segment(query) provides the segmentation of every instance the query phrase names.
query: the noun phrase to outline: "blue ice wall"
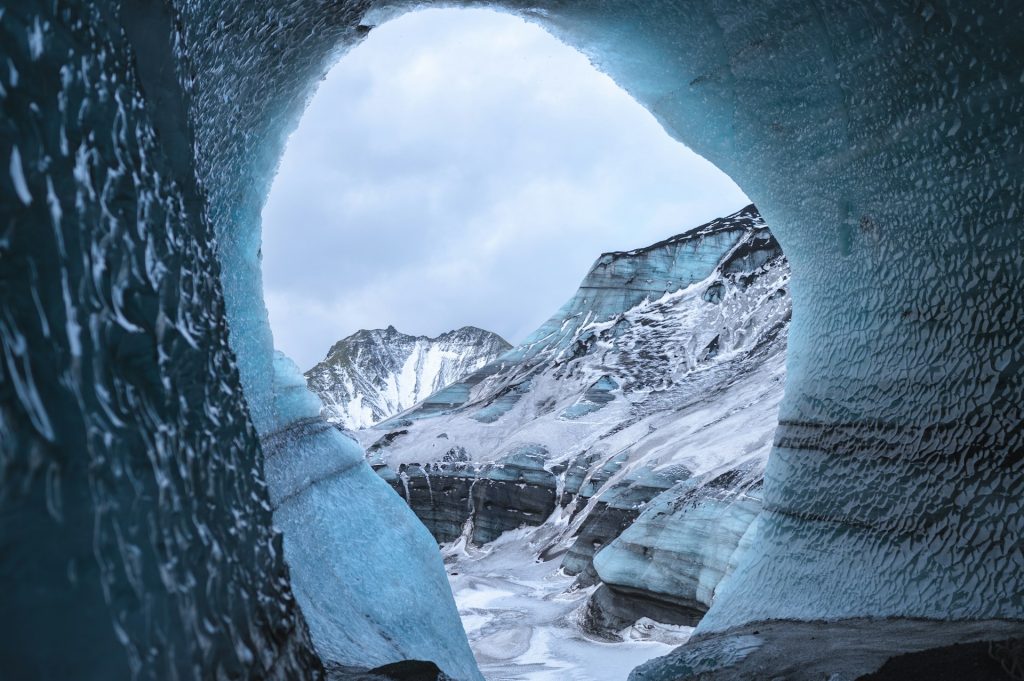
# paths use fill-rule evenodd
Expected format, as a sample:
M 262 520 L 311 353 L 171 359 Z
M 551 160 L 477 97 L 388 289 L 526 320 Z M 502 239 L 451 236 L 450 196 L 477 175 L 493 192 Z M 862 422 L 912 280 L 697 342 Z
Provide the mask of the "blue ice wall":
M 556 10 L 550 20 L 657 114 L 667 127 L 732 175 L 763 211 L 793 266 L 794 319 L 790 337 L 787 391 L 765 484 L 765 508 L 754 549 L 716 601 L 700 629 L 707 631 L 773 618 L 917 617 L 950 620 L 1024 617 L 1024 530 L 1021 411 L 1024 302 L 1015 292 L 1024 281 L 1020 215 L 1022 204 L 1021 143 L 1015 132 L 1022 99 L 1021 9 L 999 3 L 931 4 L 917 11 L 889 9 L 862 2 L 824 8 L 813 3 L 772 2 L 726 9 L 722 4 L 676 3 L 665 13 L 608 6 L 599 14 L 581 6 Z
M 309 625 L 315 648 L 326 665 L 359 668 L 376 667 L 403 660 L 430 660 L 455 679 L 482 681 L 460 620 L 435 540 L 392 489 L 366 464 L 361 446 L 320 417 L 321 401 L 306 388 L 306 379 L 296 365 L 281 353 L 275 353 L 273 385 L 276 415 L 282 420 L 271 434 L 262 439 L 267 480 L 275 523 L 284 532 L 284 555 L 291 569 L 292 589 Z
M 365 33 L 356 29 L 360 8 L 338 6 L 330 19 L 313 13 L 274 11 L 247 25 L 236 3 L 186 2 L 180 5 L 187 22 L 181 52 L 195 71 L 189 82 L 191 115 L 197 124 L 197 172 L 207 192 L 211 217 L 215 227 L 232 344 L 252 419 L 268 453 L 268 484 L 274 503 L 274 522 L 285 531 L 284 554 L 317 651 L 328 665 L 371 667 L 407 659 L 431 660 L 458 680 L 479 678 L 434 541 L 406 504 L 366 465 L 358 446 L 319 418 L 320 402 L 306 387 L 304 378 L 285 357 L 274 358 L 273 341 L 263 300 L 260 267 L 260 213 L 285 138 L 294 126 L 317 79 L 301 77 L 327 68 L 330 59 Z M 262 83 L 251 82 L 250 54 L 218 36 L 225 26 L 251 29 L 259 44 L 260 59 L 273 58 Z M 261 22 L 272 16 L 273 30 L 303 37 L 301 45 L 289 47 L 286 40 L 267 36 Z
M 156 10 L 140 23 L 137 4 L 10 1 L 0 4 L 0 480 L 0 675 L 8 679 L 62 679 L 317 678 L 320 666 L 291 593 L 279 535 L 273 531 L 258 439 L 249 419 L 231 350 L 213 234 L 192 169 L 190 135 L 174 73 L 172 16 Z

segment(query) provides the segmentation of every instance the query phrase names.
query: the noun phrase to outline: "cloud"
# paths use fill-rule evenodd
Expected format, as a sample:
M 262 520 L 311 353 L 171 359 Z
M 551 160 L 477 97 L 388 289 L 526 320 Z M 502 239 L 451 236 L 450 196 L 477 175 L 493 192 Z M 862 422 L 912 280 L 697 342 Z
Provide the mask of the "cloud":
M 599 252 L 643 246 L 742 207 L 747 199 L 725 174 L 666 135 L 650 114 L 579 54 L 538 28 L 515 17 L 490 11 L 449 9 L 414 12 L 379 27 L 332 69 L 289 142 L 264 212 L 264 285 L 276 345 L 305 368 L 320 360 L 334 341 L 359 329 L 394 325 L 404 332 L 433 335 L 468 323 L 491 329 L 516 343 L 567 300 Z

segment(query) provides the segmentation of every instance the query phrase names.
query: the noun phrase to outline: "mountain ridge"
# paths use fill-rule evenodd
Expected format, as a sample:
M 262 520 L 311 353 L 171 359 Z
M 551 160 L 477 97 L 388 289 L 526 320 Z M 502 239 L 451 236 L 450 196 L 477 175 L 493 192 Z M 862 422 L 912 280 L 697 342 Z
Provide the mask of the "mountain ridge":
M 309 387 L 323 402 L 325 415 L 329 420 L 352 430 L 371 426 L 414 405 L 427 396 L 483 366 L 509 349 L 511 345 L 497 334 L 475 326 L 464 326 L 433 336 L 404 334 L 390 325 L 383 329 L 360 329 L 333 344 L 324 359 L 305 373 Z
M 496 541 L 500 549 L 487 549 L 493 557 L 514 553 L 529 563 L 546 563 L 581 601 L 576 617 L 581 628 L 604 639 L 620 641 L 623 629 L 644 618 L 672 626 L 691 626 L 703 618 L 720 582 L 735 566 L 751 535 L 760 506 L 763 469 L 772 444 L 785 373 L 785 349 L 791 314 L 788 261 L 754 205 L 641 249 L 601 254 L 593 263 L 575 294 L 527 339 L 487 365 L 405 411 L 356 434 L 374 470 L 401 495 L 454 560 L 454 573 L 475 572 L 473 548 Z M 486 633 L 470 634 L 473 645 L 488 645 Z M 498 541 L 507 532 L 515 541 Z

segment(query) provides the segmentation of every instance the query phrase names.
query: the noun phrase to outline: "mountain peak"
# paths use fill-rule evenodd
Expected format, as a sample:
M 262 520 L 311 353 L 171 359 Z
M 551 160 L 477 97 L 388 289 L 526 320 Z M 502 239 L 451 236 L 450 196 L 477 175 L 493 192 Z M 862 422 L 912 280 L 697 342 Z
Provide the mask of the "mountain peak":
M 475 326 L 466 326 L 443 333 L 435 337 L 409 335 L 397 330 L 392 324 L 383 329 L 362 329 L 344 338 L 333 345 L 324 360 L 305 373 L 309 386 L 323 401 L 327 418 L 352 429 L 367 427 L 412 406 L 430 394 L 482 367 L 512 347 L 498 335 Z

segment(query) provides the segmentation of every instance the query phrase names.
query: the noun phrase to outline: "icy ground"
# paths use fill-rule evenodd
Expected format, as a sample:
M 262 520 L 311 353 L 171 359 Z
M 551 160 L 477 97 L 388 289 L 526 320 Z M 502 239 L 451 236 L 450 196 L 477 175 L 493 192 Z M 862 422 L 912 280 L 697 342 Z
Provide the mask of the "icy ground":
M 594 588 L 570 590 L 574 578 L 562 573 L 559 560 L 539 561 L 537 556 L 548 540 L 546 529 L 558 525 L 557 521 L 540 528 L 525 528 L 503 534 L 499 539 L 482 547 L 466 546 L 465 537 L 442 547 L 449 578 L 464 626 L 481 671 L 488 681 L 624 681 L 633 668 L 652 658 L 664 655 L 688 639 L 693 628 L 663 625 L 644 618 L 623 632 L 623 642 L 611 642 L 585 633 L 578 623 Z

